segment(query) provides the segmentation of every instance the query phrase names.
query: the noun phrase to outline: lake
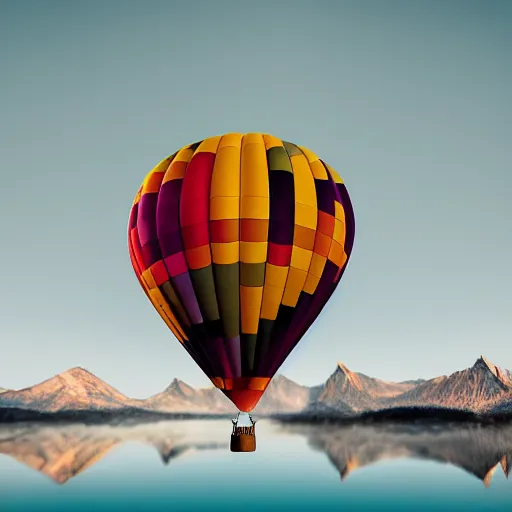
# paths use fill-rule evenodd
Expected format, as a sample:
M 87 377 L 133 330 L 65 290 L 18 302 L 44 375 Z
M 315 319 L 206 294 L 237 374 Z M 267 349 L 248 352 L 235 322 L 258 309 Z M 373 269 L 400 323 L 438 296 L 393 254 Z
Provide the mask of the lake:
M 512 425 L 490 426 L 445 424 L 440 425 L 388 424 L 376 426 L 288 426 L 267 420 L 257 422 L 257 448 L 255 453 L 230 453 L 229 446 L 231 423 L 229 419 L 192 421 L 169 421 L 136 425 L 100 426 L 69 425 L 57 426 L 30 424 L 0 425 L 0 511 L 5 512 L 58 512 L 115 510 L 145 512 L 157 511 L 278 510 L 328 510 L 332 509 L 382 511 L 486 511 L 505 505 L 505 510 L 512 505 L 512 483 L 506 478 L 512 462 Z

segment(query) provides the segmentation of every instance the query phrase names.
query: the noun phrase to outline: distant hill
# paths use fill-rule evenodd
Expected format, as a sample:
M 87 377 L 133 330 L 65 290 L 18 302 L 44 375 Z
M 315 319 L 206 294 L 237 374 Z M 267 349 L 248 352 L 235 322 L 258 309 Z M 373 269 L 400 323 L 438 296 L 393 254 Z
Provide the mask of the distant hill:
M 300 385 L 284 376 L 280 375 L 276 375 L 272 380 L 260 401 L 254 410 L 254 414 L 270 414 L 278 412 L 282 413 L 289 412 L 297 412 L 302 410 L 307 407 L 311 400 L 316 398 L 318 392 L 318 388 L 311 388 Z
M 223 393 L 219 392 L 216 388 L 195 389 L 178 379 L 174 379 L 168 387 L 163 391 L 145 400 L 140 401 L 141 406 L 146 409 L 169 412 L 180 412 L 184 411 L 197 412 L 204 412 L 209 411 L 219 413 L 235 412 L 236 408 Z

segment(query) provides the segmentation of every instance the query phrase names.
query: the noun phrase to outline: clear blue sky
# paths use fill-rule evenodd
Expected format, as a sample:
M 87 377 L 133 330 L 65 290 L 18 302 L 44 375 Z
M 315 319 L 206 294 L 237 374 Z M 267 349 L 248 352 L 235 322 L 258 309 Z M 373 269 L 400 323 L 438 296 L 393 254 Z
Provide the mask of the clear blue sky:
M 127 255 L 126 228 L 132 199 L 146 173 L 161 159 L 189 142 L 230 131 L 263 131 L 310 148 L 341 173 L 351 194 L 357 221 L 354 253 L 340 286 L 319 318 L 280 371 L 305 385 L 323 382 L 341 359 L 351 368 L 380 378 L 399 380 L 445 374 L 471 365 L 481 353 L 503 367 L 512 367 L 512 115 L 512 32 L 512 2 L 502 1 L 237 1 L 91 1 L 87 2 L 0 0 L 0 166 L 2 198 L 0 202 L 0 386 L 17 388 L 30 385 L 73 366 L 82 365 L 129 395 L 142 397 L 162 390 L 176 375 L 196 387 L 210 383 L 168 330 L 139 287 Z

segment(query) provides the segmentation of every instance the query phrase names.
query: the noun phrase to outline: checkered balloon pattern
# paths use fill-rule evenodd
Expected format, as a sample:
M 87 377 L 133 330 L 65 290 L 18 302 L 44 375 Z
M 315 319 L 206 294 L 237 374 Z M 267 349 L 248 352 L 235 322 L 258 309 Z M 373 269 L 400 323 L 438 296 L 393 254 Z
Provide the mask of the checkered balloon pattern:
M 147 175 L 134 200 L 129 219 L 128 245 L 133 268 L 146 295 L 174 335 L 211 380 L 240 410 L 248 412 L 255 407 L 275 373 L 315 320 L 337 286 L 349 260 L 354 240 L 355 224 L 351 202 L 343 181 L 331 167 L 306 148 L 260 133 L 230 133 L 209 138 L 182 148 L 161 162 Z

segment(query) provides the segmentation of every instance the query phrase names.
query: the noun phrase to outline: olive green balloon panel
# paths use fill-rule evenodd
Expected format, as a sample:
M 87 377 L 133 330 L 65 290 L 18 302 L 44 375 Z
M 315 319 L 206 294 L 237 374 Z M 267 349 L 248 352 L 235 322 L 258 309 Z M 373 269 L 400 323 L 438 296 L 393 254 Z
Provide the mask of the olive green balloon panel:
M 275 373 L 317 317 L 339 283 L 350 256 L 354 240 L 355 224 L 351 202 L 343 181 L 332 168 L 307 149 L 266 134 L 256 133 L 245 134 L 229 133 L 186 146 L 162 161 L 147 175 L 134 200 L 130 215 L 128 240 L 131 261 L 142 288 L 169 328 L 213 383 L 242 411 L 249 412 L 255 407 Z

